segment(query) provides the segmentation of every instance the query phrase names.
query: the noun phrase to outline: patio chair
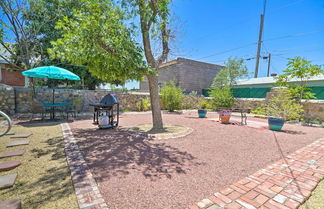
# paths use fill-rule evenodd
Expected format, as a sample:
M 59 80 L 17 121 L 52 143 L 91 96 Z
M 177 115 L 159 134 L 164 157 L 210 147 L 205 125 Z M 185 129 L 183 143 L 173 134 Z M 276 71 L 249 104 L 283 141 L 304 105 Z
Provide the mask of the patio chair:
M 44 120 L 45 117 L 47 112 L 46 111 L 42 105 L 40 105 L 42 104 L 36 101 L 33 101 L 31 105 L 31 112 L 32 114 L 30 120 L 33 120 L 35 116 L 35 115 L 40 114 L 42 120 Z M 50 113 L 49 111 L 48 113 Z
M 72 99 L 72 103 L 71 105 L 67 107 L 66 112 L 66 116 L 68 120 L 69 115 L 70 113 L 72 117 L 76 118 L 78 113 L 80 113 L 82 111 L 83 103 L 83 98 L 82 98 L 77 97 Z

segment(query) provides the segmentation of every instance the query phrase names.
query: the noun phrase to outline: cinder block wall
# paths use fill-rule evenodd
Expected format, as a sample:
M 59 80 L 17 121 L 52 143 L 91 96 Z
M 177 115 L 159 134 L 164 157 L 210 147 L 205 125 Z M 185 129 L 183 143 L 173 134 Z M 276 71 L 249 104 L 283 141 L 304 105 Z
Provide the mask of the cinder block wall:
M 202 89 L 210 87 L 214 78 L 220 70 L 222 66 L 206 63 L 190 60 L 184 59 L 180 59 L 180 62 L 176 65 L 179 70 L 179 86 L 183 89 L 185 93 L 190 93 L 191 91 L 195 91 L 199 94 L 202 94 Z
M 170 62 L 169 64 L 167 63 L 160 68 L 158 72 L 158 82 L 162 84 L 166 82 L 174 81 L 176 85 L 183 89 L 184 93 L 189 93 L 192 91 L 196 91 L 200 96 L 202 93 L 202 89 L 209 88 L 212 83 L 214 77 L 215 77 L 222 67 L 222 66 L 182 58 L 178 58 L 178 59 Z M 149 90 L 148 86 L 148 82 L 145 77 L 144 80 L 140 82 L 140 92 L 148 92 Z

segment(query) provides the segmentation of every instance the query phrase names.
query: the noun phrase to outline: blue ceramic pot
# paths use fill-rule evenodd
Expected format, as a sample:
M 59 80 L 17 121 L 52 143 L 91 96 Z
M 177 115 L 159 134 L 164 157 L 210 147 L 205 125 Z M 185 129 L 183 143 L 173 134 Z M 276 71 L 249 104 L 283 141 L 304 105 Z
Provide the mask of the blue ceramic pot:
M 198 112 L 199 118 L 205 118 L 207 113 L 207 110 L 201 109 L 199 109 Z
M 279 131 L 281 130 L 283 126 L 285 121 L 281 119 L 273 118 L 268 118 L 268 122 L 269 128 L 270 130 Z

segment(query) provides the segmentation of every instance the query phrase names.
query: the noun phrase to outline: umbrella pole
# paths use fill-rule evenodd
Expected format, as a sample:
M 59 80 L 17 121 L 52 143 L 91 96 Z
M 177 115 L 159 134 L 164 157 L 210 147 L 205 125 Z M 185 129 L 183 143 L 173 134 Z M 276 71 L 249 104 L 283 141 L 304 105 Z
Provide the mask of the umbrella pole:
M 53 87 L 52 96 L 52 103 L 54 106 L 55 94 L 55 90 Z M 55 118 L 55 108 L 56 107 L 52 106 L 52 117 L 53 121 Z
M 54 104 L 55 96 L 55 89 L 53 87 L 52 96 L 52 104 Z

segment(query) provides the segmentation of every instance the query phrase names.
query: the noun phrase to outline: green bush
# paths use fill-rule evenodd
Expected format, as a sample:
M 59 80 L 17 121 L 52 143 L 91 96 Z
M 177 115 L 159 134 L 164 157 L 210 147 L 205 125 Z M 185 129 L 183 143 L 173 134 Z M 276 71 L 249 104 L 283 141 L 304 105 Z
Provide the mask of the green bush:
M 136 106 L 138 111 L 146 111 L 150 110 L 151 104 L 150 105 L 150 100 L 147 98 L 143 99 L 142 99 L 138 102 L 137 102 Z
M 201 101 L 199 104 L 200 108 L 203 109 L 211 109 L 211 104 L 206 101 Z
M 260 106 L 262 107 L 258 107 L 252 110 L 251 111 L 252 114 L 261 115 L 266 115 L 265 109 L 264 106 Z
M 265 115 L 280 119 L 291 121 L 301 120 L 300 119 L 304 110 L 302 105 L 294 100 L 292 95 L 289 89 L 286 88 L 284 89 L 281 88 L 276 90 L 276 92 L 275 96 L 271 97 L 266 104 L 253 110 L 252 113 Z
M 234 103 L 234 98 L 231 89 L 227 87 L 223 88 L 220 88 L 212 90 L 211 95 L 212 99 L 211 100 L 212 107 L 216 110 L 222 108 L 230 108 L 232 107 Z
M 164 108 L 171 112 L 181 109 L 183 101 L 182 100 L 184 95 L 183 94 L 182 90 L 173 83 L 175 82 L 171 82 L 169 83 L 164 83 L 164 84 L 161 89 L 160 94 L 161 92 L 161 98 Z

